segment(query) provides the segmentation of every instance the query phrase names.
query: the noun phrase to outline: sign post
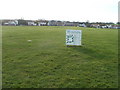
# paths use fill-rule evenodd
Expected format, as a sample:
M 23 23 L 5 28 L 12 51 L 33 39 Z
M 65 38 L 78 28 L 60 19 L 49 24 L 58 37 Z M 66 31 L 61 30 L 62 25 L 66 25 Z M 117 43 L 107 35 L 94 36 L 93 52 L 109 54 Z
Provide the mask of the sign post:
M 66 45 L 69 45 L 72 46 L 70 45 L 75 46 L 81 46 L 82 32 L 82 30 L 66 30 Z

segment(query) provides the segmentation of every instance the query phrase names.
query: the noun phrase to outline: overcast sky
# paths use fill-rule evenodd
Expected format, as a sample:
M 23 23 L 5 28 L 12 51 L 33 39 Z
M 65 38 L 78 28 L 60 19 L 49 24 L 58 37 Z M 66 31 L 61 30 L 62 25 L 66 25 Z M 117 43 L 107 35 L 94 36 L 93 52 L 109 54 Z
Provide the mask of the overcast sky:
M 21 19 L 19 18 L 30 19 L 36 20 L 38 19 L 55 20 L 73 21 L 85 21 L 89 20 L 91 22 L 117 22 L 118 20 L 118 4 L 119 0 L 1 0 L 0 3 L 0 11 L 3 13 L 0 13 L 0 19 Z

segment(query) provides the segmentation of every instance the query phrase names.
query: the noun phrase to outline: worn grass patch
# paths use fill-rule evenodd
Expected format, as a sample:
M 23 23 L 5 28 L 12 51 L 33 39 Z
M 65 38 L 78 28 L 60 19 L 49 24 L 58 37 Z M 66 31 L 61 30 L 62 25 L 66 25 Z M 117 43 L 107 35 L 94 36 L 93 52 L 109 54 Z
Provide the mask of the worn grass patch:
M 114 29 L 98 29 L 91 28 L 69 27 L 63 27 L 45 26 L 41 27 L 37 26 L 18 26 L 14 27 L 10 26 L 4 26 L 3 29 L 3 84 L 3 88 L 58 88 L 117 88 L 118 84 L 118 30 Z M 82 41 L 83 46 L 81 47 L 66 47 L 65 42 L 65 30 L 68 29 L 83 30 L 83 34 Z M 29 43 L 28 40 L 33 40 Z

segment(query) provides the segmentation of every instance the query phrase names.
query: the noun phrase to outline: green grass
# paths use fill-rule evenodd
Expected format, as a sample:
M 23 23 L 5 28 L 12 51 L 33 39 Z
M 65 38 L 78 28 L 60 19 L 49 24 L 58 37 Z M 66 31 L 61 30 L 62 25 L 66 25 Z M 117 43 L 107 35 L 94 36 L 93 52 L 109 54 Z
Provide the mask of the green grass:
M 9 26 L 4 26 L 3 29 L 3 57 L 2 55 L 3 61 L 2 59 L 3 65 L 3 88 L 58 88 L 117 88 L 118 86 L 118 30 L 114 29 L 99 29 L 91 28 L 71 27 L 45 26 L 41 27 L 37 26 L 19 26 L 15 27 Z M 83 46 L 81 47 L 66 47 L 65 42 L 65 33 L 66 29 L 82 30 L 83 31 L 82 42 Z M 27 40 L 32 40 L 32 42 L 27 42 Z

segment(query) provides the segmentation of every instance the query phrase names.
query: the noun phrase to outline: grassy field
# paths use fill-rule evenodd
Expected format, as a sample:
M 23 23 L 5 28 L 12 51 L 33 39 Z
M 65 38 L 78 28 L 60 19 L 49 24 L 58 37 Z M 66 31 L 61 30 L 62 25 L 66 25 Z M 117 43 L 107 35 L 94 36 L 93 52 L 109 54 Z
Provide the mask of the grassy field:
M 3 32 L 2 30 L 3 36 L 3 57 L 2 55 L 3 61 L 2 59 L 3 65 L 3 88 L 58 88 L 117 88 L 118 86 L 118 30 L 116 29 L 101 29 L 89 28 L 73 27 L 69 27 L 47 26 L 15 26 L 17 27 L 11 26 L 3 26 Z M 81 47 L 66 47 L 65 42 L 65 33 L 66 29 L 82 30 L 83 32 L 82 42 L 83 46 Z M 28 42 L 27 40 L 32 40 L 32 42 Z

